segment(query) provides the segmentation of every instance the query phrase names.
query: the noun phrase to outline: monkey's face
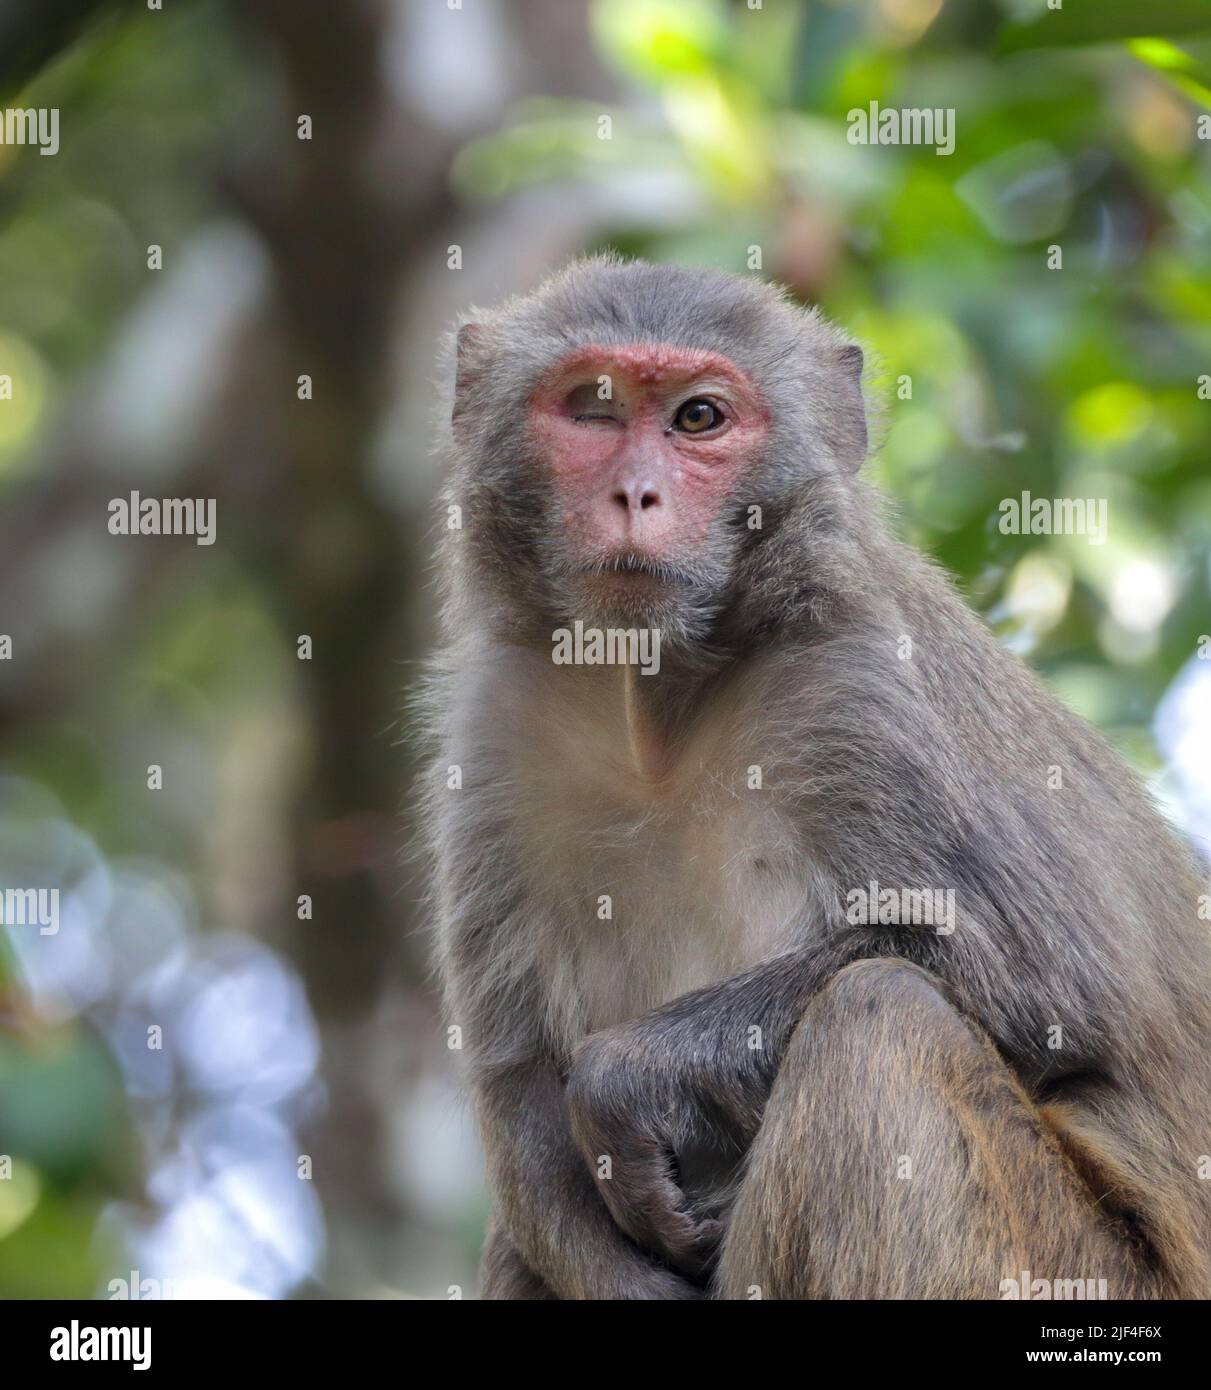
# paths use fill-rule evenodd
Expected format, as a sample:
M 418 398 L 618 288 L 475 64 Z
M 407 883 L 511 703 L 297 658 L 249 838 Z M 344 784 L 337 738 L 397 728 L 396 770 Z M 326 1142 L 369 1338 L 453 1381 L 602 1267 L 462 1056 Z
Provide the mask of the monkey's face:
M 529 448 L 557 503 L 557 533 L 548 551 L 551 575 L 561 589 L 568 616 L 610 624 L 666 626 L 673 632 L 690 628 L 718 604 L 728 578 L 730 550 L 727 519 L 739 489 L 761 459 L 769 429 L 768 405 L 749 375 L 722 354 L 670 345 L 578 348 L 545 372 L 529 401 Z

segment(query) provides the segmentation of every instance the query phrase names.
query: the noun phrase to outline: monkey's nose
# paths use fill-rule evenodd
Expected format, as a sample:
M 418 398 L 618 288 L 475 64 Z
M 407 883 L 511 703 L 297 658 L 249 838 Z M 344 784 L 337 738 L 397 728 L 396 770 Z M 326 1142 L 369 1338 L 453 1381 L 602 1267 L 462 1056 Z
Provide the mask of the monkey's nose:
M 628 485 L 621 485 L 616 488 L 612 498 L 614 505 L 626 512 L 643 511 L 663 504 L 658 489 L 650 483 L 642 482 Z

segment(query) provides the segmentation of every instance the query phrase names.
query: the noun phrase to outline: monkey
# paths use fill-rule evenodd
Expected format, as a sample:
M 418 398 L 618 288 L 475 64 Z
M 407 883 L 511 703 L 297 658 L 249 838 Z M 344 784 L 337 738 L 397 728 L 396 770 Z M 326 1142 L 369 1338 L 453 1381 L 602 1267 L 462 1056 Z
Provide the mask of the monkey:
M 976 1299 L 1006 1297 L 1019 1282 L 1098 1279 L 1110 1298 L 1204 1298 L 1211 1294 L 1211 943 L 1199 914 L 1202 867 L 1115 752 L 994 637 L 937 564 L 899 538 L 882 496 L 863 476 L 873 416 L 864 350 L 819 313 L 759 279 L 604 256 L 575 261 L 527 295 L 464 316 L 449 342 L 446 517 L 436 562 L 444 633 L 418 701 L 429 749 L 421 793 L 439 962 L 451 1025 L 460 1031 L 494 1205 L 480 1277 L 485 1299 Z M 635 646 L 587 639 L 642 630 L 659 639 L 642 665 Z M 555 659 L 570 632 L 580 632 L 582 661 Z M 940 891 L 954 911 L 930 917 Z

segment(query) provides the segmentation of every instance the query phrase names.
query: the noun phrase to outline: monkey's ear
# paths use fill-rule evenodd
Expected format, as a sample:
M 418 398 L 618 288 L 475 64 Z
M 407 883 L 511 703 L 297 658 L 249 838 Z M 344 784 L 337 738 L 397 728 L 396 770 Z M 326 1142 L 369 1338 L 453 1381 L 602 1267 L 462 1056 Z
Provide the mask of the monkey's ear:
M 484 324 L 468 322 L 459 326 L 456 335 L 456 359 L 454 400 L 452 418 L 456 424 L 468 404 L 470 396 L 484 369 L 484 345 L 488 335 Z
M 460 324 L 455 339 L 455 406 L 450 414 L 450 422 L 456 430 L 466 411 L 470 409 L 471 400 L 488 366 L 488 329 L 486 324 Z
M 868 446 L 866 411 L 862 388 L 862 377 L 864 366 L 864 354 L 862 348 L 854 343 L 838 350 L 837 358 L 841 371 L 842 387 L 838 402 L 839 410 L 834 445 L 840 465 L 848 471 L 857 471 L 866 457 Z

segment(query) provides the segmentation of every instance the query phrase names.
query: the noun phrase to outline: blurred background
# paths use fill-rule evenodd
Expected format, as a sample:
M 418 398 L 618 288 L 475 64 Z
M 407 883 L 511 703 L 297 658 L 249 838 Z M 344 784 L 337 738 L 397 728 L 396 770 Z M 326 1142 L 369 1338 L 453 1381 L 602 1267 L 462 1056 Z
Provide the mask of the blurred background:
M 60 152 L 0 144 L 0 885 L 59 889 L 59 932 L 10 921 L 0 932 L 0 1296 L 441 1297 L 472 1292 L 485 1212 L 478 1155 L 432 989 L 421 891 L 407 853 L 410 750 L 404 700 L 434 630 L 428 554 L 435 514 L 435 345 L 459 308 L 527 287 L 574 252 L 600 248 L 778 278 L 839 320 L 877 354 L 886 406 L 875 475 L 894 500 L 903 530 L 947 565 L 997 631 L 1120 747 L 1204 853 L 1211 844 L 1211 399 L 1211 201 L 1211 7 L 1206 0 L 1014 0 L 203 0 L 0 0 L 0 108 L 58 108 Z M 1109 499 L 1109 540 L 1000 534 L 998 502 L 1021 494 Z M 870 103 L 955 109 L 956 149 L 848 144 L 846 114 Z M 218 541 L 109 534 L 108 503 L 129 496 L 215 498 Z

